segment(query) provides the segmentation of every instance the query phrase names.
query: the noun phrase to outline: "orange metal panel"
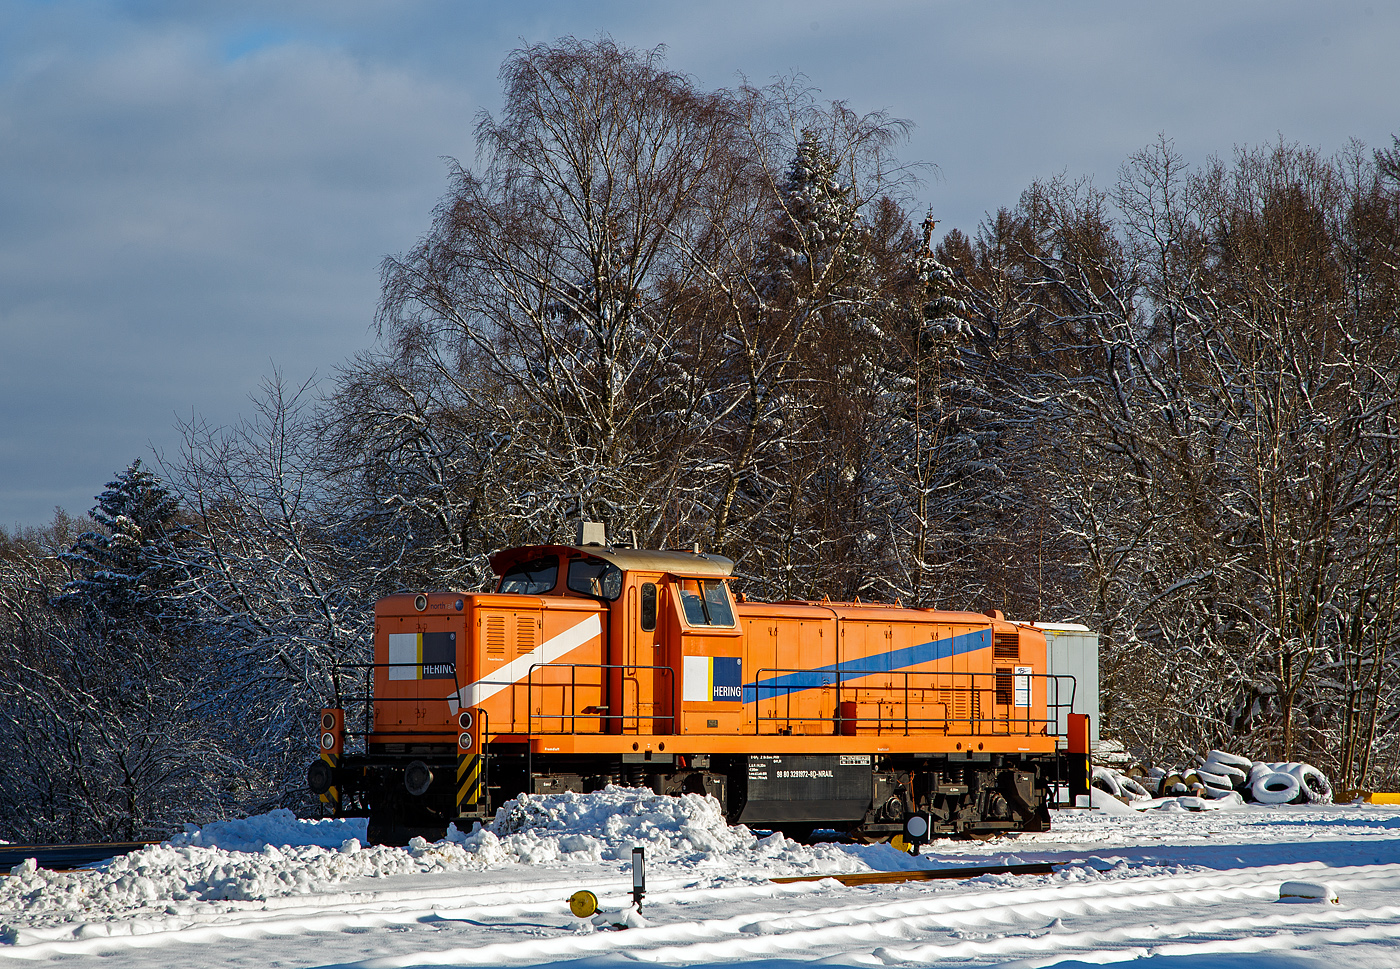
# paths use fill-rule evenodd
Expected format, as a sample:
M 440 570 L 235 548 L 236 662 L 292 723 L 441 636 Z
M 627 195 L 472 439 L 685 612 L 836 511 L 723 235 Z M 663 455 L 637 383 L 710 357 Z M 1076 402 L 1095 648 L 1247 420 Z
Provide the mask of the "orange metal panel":
M 456 635 L 454 679 L 391 676 L 386 664 L 374 671 L 377 732 L 413 731 L 454 739 L 451 717 L 462 702 L 485 710 L 494 736 L 536 737 L 536 748 L 628 752 L 631 743 L 661 743 L 647 738 L 670 736 L 691 752 L 778 752 L 794 752 L 965 751 L 980 743 L 986 752 L 1054 751 L 1046 730 L 1045 646 L 1041 632 L 977 614 L 844 603 L 740 603 L 734 628 L 689 626 L 665 574 L 628 573 L 619 600 L 610 604 L 579 596 L 428 595 L 428 609 L 417 610 L 412 596 L 391 597 L 376 605 L 376 662 L 388 664 L 390 635 Z M 691 691 L 683 697 L 686 673 L 715 669 L 737 663 L 742 683 L 734 699 Z M 655 630 L 639 629 L 638 584 L 652 580 L 661 589 Z
M 1054 737 L 1017 737 L 995 736 L 942 742 L 939 737 L 869 736 L 847 737 L 833 735 L 813 737 L 799 735 L 745 736 L 711 736 L 635 735 L 620 737 L 602 735 L 504 736 L 492 734 L 490 742 L 529 743 L 535 753 L 587 753 L 614 754 L 651 752 L 655 754 L 741 754 L 757 752 L 782 754 L 893 753 L 928 754 L 1054 753 Z

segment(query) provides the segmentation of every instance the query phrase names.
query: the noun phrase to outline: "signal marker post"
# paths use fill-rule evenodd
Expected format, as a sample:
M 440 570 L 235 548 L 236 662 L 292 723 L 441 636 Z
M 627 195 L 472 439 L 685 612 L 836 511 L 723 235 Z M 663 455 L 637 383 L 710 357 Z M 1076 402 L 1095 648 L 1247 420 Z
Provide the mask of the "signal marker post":
M 457 788 L 457 805 L 459 817 L 479 813 L 485 788 L 484 766 L 480 748 L 480 712 L 474 717 L 471 711 L 464 709 L 458 713 L 457 764 L 456 776 Z
M 632 892 L 634 904 L 639 913 L 645 892 L 645 868 L 644 847 L 638 846 L 633 848 L 632 855 L 632 875 L 633 887 Z
M 340 793 L 334 781 L 339 763 L 343 755 L 345 743 L 344 710 L 339 708 L 323 708 L 321 712 L 319 745 L 321 749 L 320 758 L 325 765 L 324 774 L 327 781 L 325 790 L 318 795 L 322 804 L 327 806 L 333 815 L 338 815 L 340 810 Z
M 928 839 L 931 828 L 931 822 L 928 814 L 921 812 L 917 812 L 907 817 L 904 825 L 905 833 L 904 838 L 909 847 L 910 853 L 916 856 L 919 854 L 920 848 Z

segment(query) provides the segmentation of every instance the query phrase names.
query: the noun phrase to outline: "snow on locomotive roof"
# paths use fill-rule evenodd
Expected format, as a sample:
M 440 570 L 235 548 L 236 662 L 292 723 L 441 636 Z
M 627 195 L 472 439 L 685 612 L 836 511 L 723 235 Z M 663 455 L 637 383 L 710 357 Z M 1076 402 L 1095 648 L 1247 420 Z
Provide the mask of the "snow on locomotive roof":
M 583 554 L 605 560 L 625 571 L 652 571 L 684 576 L 709 577 L 726 577 L 732 575 L 734 563 L 730 558 L 715 554 L 670 550 L 651 550 L 595 545 L 581 546 L 542 545 L 506 549 L 495 552 L 489 558 L 492 569 L 498 575 L 504 574 L 515 564 L 552 554 L 559 555 Z

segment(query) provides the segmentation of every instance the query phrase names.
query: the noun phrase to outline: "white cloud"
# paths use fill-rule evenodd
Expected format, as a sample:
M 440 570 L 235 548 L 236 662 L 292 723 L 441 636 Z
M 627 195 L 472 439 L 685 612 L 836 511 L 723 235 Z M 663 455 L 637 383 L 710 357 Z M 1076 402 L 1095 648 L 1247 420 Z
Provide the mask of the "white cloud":
M 233 420 L 274 359 L 294 379 L 330 369 L 369 342 L 381 257 L 413 245 L 445 185 L 441 155 L 472 161 L 475 112 L 496 103 L 498 63 L 521 43 L 606 33 L 633 47 L 668 45 L 668 63 L 713 88 L 800 70 L 824 93 L 862 111 L 883 108 L 918 123 L 904 157 L 937 163 L 943 173 L 919 193 L 946 227 L 973 230 L 984 212 L 1012 203 L 1030 180 L 1064 171 L 1110 186 L 1124 157 L 1165 131 L 1190 161 L 1281 136 L 1334 152 L 1352 135 L 1377 146 L 1396 129 L 1392 92 L 1400 89 L 1400 7 L 1374 3 L 1121 4 L 1116 2 L 952 4 L 912 0 L 678 4 L 626 1 L 521 5 L 441 0 L 393 3 L 147 3 L 16 3 L 0 8 L 0 362 L 0 524 L 40 522 L 56 503 L 82 511 L 112 473 L 152 444 L 171 446 L 173 415 L 198 410 L 217 423 Z
M 381 257 L 412 244 L 443 185 L 442 155 L 468 151 L 474 106 L 463 92 L 402 69 L 296 43 L 268 47 L 228 62 L 196 31 L 161 29 L 124 31 L 120 43 L 99 54 L 62 47 L 30 58 L 0 89 L 0 212 L 0 347 L 9 373 L 0 389 L 0 455 L 0 513 L 9 523 L 43 519 L 55 503 L 84 510 L 103 480 L 153 442 L 171 443 L 174 414 L 196 408 L 218 422 L 231 420 L 274 359 L 295 375 L 327 370 L 368 343 Z M 92 436 L 97 445 L 76 450 L 68 442 Z

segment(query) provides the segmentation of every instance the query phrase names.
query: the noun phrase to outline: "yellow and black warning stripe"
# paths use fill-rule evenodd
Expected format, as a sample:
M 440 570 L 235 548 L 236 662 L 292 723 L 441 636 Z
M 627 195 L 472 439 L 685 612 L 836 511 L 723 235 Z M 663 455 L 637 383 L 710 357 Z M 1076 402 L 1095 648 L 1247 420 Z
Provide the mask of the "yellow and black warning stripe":
M 331 808 L 333 812 L 338 813 L 340 809 L 340 794 L 337 786 L 333 782 L 328 790 L 319 796 L 320 801 Z M 321 753 L 321 758 L 332 770 L 332 778 L 336 775 L 339 758 L 335 753 L 324 749 Z
M 457 797 L 459 813 L 467 813 L 482 800 L 483 785 L 482 758 L 476 753 L 459 752 L 457 767 Z

